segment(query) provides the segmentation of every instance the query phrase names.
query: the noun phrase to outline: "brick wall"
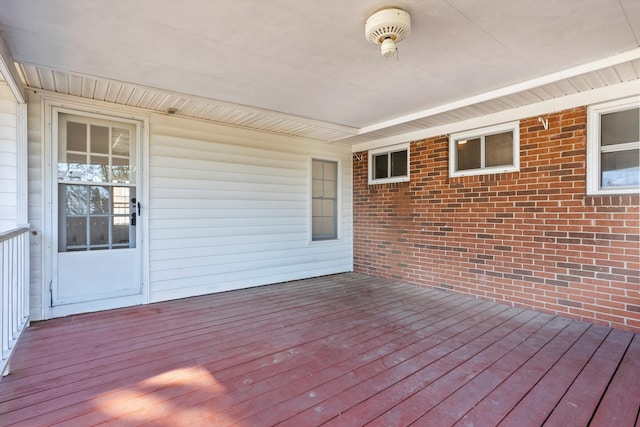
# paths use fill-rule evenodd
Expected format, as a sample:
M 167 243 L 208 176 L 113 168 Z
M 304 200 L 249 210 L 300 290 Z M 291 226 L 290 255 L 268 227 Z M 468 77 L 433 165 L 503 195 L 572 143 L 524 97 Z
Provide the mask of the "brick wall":
M 638 195 L 586 197 L 586 108 L 576 108 L 549 116 L 549 130 L 544 130 L 536 117 L 520 120 L 520 172 L 456 178 L 448 178 L 448 138 L 443 136 L 412 143 L 410 149 L 410 182 L 369 186 L 367 180 L 367 153 L 354 157 L 354 267 L 356 271 L 474 295 L 487 299 L 555 313 L 640 332 L 640 212 Z

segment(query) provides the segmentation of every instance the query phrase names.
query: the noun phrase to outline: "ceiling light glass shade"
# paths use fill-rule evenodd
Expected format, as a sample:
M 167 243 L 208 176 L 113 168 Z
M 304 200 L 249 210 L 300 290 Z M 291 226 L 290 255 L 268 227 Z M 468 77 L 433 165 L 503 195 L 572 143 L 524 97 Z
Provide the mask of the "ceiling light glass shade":
M 396 51 L 396 45 L 394 41 L 390 38 L 386 38 L 381 44 L 380 51 L 381 49 L 381 55 L 385 57 L 388 57 L 393 55 Z

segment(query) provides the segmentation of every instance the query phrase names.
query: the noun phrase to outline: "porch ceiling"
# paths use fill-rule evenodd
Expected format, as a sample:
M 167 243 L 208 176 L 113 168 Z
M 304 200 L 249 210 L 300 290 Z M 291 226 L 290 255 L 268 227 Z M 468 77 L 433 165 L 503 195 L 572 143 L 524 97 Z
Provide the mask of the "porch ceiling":
M 266 0 L 166 1 L 138 0 L 132 2 L 48 0 L 0 1 L 0 30 L 28 87 L 160 111 L 175 107 L 180 115 L 272 132 L 356 145 L 396 139 L 420 129 L 442 125 L 591 90 L 640 79 L 640 3 L 634 0 L 522 0 L 517 2 L 460 0 L 323 0 Z M 364 38 L 364 22 L 371 13 L 389 4 L 406 9 L 412 15 L 412 33 L 400 45 L 398 59 L 383 58 Z

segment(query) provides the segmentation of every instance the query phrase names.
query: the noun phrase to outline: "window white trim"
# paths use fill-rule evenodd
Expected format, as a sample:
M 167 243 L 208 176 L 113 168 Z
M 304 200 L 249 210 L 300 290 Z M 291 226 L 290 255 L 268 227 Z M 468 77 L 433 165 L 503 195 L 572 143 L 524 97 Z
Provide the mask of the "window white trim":
M 342 158 L 330 155 L 321 155 L 317 156 L 313 155 L 308 158 L 308 213 L 307 217 L 308 223 L 308 245 L 325 245 L 334 243 L 342 240 L 343 236 L 342 230 L 343 218 L 343 208 L 342 204 L 343 196 L 342 197 L 343 173 L 342 169 L 343 163 Z M 336 218 L 336 238 L 315 240 L 313 238 L 313 164 L 313 160 L 333 162 L 337 163 L 337 181 Z
M 472 130 L 453 134 L 450 135 L 449 142 L 449 177 L 455 177 L 470 176 L 492 174 L 519 171 L 519 162 L 520 158 L 519 147 L 519 121 L 516 121 Z M 495 167 L 484 167 L 473 169 L 457 171 L 457 141 L 480 138 L 484 141 L 484 137 L 495 134 L 506 132 L 510 130 L 513 134 L 513 157 L 511 165 L 507 165 Z M 481 154 L 483 159 L 485 155 L 484 149 Z M 484 164 L 484 160 L 480 163 Z
M 380 148 L 373 150 L 369 150 L 368 155 L 368 184 L 381 184 L 401 182 L 408 182 L 410 179 L 410 143 L 404 143 L 402 144 Z M 407 173 L 406 175 L 384 178 L 374 179 L 374 170 L 373 157 L 382 154 L 389 154 L 407 150 L 407 163 L 406 167 Z M 389 172 L 391 169 L 389 166 Z
M 601 188 L 600 182 L 601 172 L 601 164 L 600 127 L 601 123 L 600 116 L 604 114 L 640 107 L 640 96 L 634 96 L 634 97 L 622 99 L 594 105 L 588 107 L 587 118 L 587 170 L 586 175 L 587 195 L 633 194 L 638 193 L 639 189 L 637 186 L 629 187 L 617 187 Z M 636 141 L 631 143 L 619 144 L 614 148 L 607 147 L 604 151 L 610 152 L 629 149 L 640 148 L 640 142 Z

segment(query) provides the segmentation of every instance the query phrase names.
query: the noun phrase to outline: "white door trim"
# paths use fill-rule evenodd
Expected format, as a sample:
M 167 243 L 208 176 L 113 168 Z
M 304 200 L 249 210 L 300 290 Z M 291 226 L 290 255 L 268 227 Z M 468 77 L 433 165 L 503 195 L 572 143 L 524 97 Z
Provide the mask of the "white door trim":
M 148 232 L 148 193 L 149 117 L 129 108 L 119 108 L 93 101 L 86 101 L 67 96 L 52 96 L 48 95 L 42 99 L 42 136 L 43 142 L 42 146 L 43 172 L 41 180 L 42 185 L 43 203 L 43 277 L 41 289 L 42 301 L 42 318 L 47 319 L 57 316 L 69 314 L 63 310 L 56 310 L 56 314 L 50 304 L 52 300 L 51 287 L 56 273 L 57 245 L 55 245 L 57 229 L 56 217 L 57 201 L 53 197 L 57 183 L 53 174 L 58 160 L 52 157 L 56 154 L 54 147 L 57 124 L 53 121 L 57 113 L 66 113 L 91 117 L 131 122 L 139 125 L 138 138 L 140 146 L 139 154 L 140 174 L 141 179 L 137 186 L 143 195 L 137 199 L 141 204 L 142 211 L 138 219 L 141 226 L 140 234 L 141 250 L 141 269 L 142 293 L 140 303 L 145 304 L 149 303 L 149 255 Z M 96 308 L 101 309 L 112 308 L 98 304 Z M 125 300 L 122 304 L 131 304 L 131 300 Z

